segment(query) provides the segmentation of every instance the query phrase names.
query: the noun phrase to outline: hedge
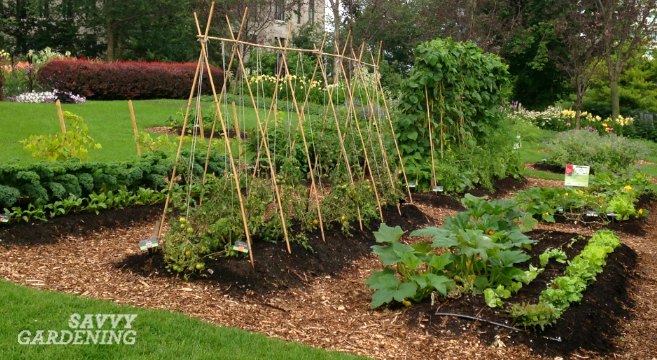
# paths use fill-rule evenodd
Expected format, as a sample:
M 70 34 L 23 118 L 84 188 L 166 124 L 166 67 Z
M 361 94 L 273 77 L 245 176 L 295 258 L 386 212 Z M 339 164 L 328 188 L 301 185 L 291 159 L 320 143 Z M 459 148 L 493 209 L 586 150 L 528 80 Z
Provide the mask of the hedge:
M 130 162 L 82 162 L 76 161 L 54 162 L 43 162 L 26 165 L 12 164 L 0 166 L 0 210 L 14 206 L 26 207 L 30 204 L 46 204 L 72 196 L 85 197 L 92 193 L 101 193 L 109 191 L 125 190 L 136 191 L 140 188 L 160 190 L 167 186 L 166 178 L 171 174 L 173 160 L 164 153 L 153 153 Z M 213 152 L 209 162 L 208 173 L 222 175 L 225 163 L 225 155 Z M 196 154 L 195 159 L 194 172 L 196 176 L 202 174 L 205 161 L 205 154 Z M 178 169 L 184 179 L 188 178 L 185 174 L 187 166 L 181 164 Z M 183 152 L 182 159 L 189 159 L 188 152 Z
M 95 61 L 68 59 L 58 59 L 50 61 L 41 67 L 37 75 L 38 82 L 46 88 L 66 91 L 85 96 L 89 99 L 100 100 L 149 99 L 160 98 L 189 98 L 197 63 L 124 62 L 118 62 L 108 63 Z M 211 67 L 214 82 L 218 92 L 223 84 L 223 71 L 216 67 Z M 203 94 L 211 93 L 210 81 L 204 71 L 203 86 Z

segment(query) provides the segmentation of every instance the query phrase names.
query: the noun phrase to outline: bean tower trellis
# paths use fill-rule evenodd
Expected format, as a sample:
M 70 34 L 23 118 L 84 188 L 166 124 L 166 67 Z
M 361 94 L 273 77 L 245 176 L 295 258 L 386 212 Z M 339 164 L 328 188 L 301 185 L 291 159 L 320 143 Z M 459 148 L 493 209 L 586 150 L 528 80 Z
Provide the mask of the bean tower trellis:
M 312 49 L 291 48 L 286 40 L 273 45 L 261 45 L 242 40 L 246 13 L 238 29 L 234 29 L 226 16 L 229 38 L 209 36 L 211 14 L 203 32 L 196 16 L 196 26 L 201 49 L 195 76 L 185 112 L 173 170 L 162 217 L 157 229 L 157 238 L 161 237 L 166 218 L 169 213 L 176 180 L 184 173 L 184 200 L 176 211 L 182 215 L 175 225 L 188 229 L 180 256 L 201 258 L 224 252 L 217 245 L 229 249 L 238 241 L 244 241 L 253 267 L 252 236 L 254 232 L 268 234 L 264 229 L 277 228 L 291 253 L 291 231 L 315 226 L 326 242 L 325 230 L 334 223 L 358 222 L 361 231 L 375 216 L 377 221 L 384 221 L 383 206 L 395 204 L 399 211 L 399 199 L 406 195 L 412 200 L 389 109 L 378 74 L 378 56 L 366 52 L 364 45 L 355 51 L 348 40 L 340 46 L 336 41 L 333 53 L 325 53 L 326 37 Z M 210 196 L 195 195 L 194 186 L 206 186 L 215 175 L 224 179 L 220 194 L 230 194 L 230 199 L 216 206 L 239 209 L 241 228 L 223 232 L 222 242 L 216 243 L 216 229 L 226 227 L 226 220 L 208 217 L 207 212 L 200 214 L 203 220 L 191 219 L 190 208 L 214 201 Z M 213 122 L 208 141 L 203 141 L 201 90 L 203 81 L 209 82 L 212 92 Z M 210 69 L 209 49 L 216 44 L 220 45 L 221 58 L 212 62 L 221 65 L 224 75 L 223 82 L 217 85 Z M 225 155 L 225 170 L 222 175 L 208 174 L 210 153 L 220 148 Z M 194 159 L 202 144 L 206 144 L 204 171 L 194 177 Z M 277 64 L 273 74 L 267 75 L 261 57 L 272 52 L 277 53 Z M 256 193 L 255 186 L 264 182 L 269 183 L 264 202 L 249 199 Z M 249 130 L 245 114 L 252 106 L 256 124 Z M 303 173 L 302 181 L 289 181 L 287 173 L 294 170 Z M 252 153 L 248 157 L 244 150 L 244 134 L 249 134 Z M 230 96 L 228 88 L 229 73 L 238 74 L 231 85 L 238 96 Z M 195 246 L 199 238 L 210 239 L 208 246 Z M 183 147 L 189 146 L 190 159 L 182 159 Z M 298 160 L 291 170 L 285 167 L 296 155 Z M 189 118 L 193 118 L 190 139 L 187 135 Z M 353 208 L 353 219 L 344 214 L 347 208 Z M 214 139 L 215 130 L 222 134 L 220 141 Z M 299 204 L 306 204 L 307 211 L 297 209 Z M 369 208 L 364 198 L 374 199 Z M 193 254 L 189 249 L 194 247 L 201 250 Z M 167 240 L 167 248 L 175 237 Z M 256 214 L 254 207 L 263 208 Z M 254 225 L 255 218 L 263 220 Z M 328 145 L 329 139 L 338 139 Z

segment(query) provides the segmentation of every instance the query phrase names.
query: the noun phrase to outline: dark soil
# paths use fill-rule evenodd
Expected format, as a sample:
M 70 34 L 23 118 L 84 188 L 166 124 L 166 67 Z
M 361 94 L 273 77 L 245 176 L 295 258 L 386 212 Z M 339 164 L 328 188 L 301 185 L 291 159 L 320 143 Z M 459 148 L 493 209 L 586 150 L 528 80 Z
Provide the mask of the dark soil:
M 199 281 L 210 281 L 229 286 L 235 295 L 254 292 L 261 295 L 274 291 L 298 287 L 318 276 L 335 276 L 349 264 L 355 260 L 371 253 L 371 246 L 375 244 L 372 231 L 378 229 L 378 223 L 373 223 L 361 233 L 356 222 L 352 225 L 354 236 L 347 236 L 336 226 L 324 231 L 327 241 L 322 241 L 319 230 L 307 234 L 308 244 L 313 251 L 308 250 L 298 243 L 291 243 L 292 253 L 288 253 L 283 243 L 279 242 L 253 241 L 252 248 L 255 258 L 255 269 L 251 269 L 247 254 L 234 258 L 219 258 L 215 260 L 206 261 L 206 268 L 212 270 L 203 273 Z M 155 275 L 166 276 L 174 276 L 162 270 L 166 267 L 161 251 L 152 255 L 146 254 L 133 255 L 116 264 L 116 267 L 147 276 Z M 387 224 L 391 226 L 400 226 L 404 229 L 413 229 L 427 224 L 427 219 L 414 205 L 406 204 L 400 207 L 401 215 L 395 207 L 387 207 L 383 213 Z
M 434 305 L 422 304 L 414 308 L 410 316 L 412 323 L 423 323 L 436 336 L 476 332 L 484 343 L 492 344 L 498 339 L 507 345 L 511 344 L 523 344 L 532 348 L 535 353 L 548 356 L 560 356 L 567 355 L 576 350 L 588 350 L 601 355 L 609 354 L 615 350 L 614 342 L 619 335 L 619 323 L 629 315 L 629 310 L 633 305 L 628 296 L 628 283 L 636 263 L 636 253 L 626 245 L 622 245 L 609 255 L 606 266 L 595 282 L 586 289 L 582 303 L 572 305 L 555 325 L 548 327 L 543 332 L 538 329 L 523 329 L 516 331 L 486 322 L 486 320 L 508 325 L 512 325 L 505 310 L 488 308 L 482 296 L 464 296 L 460 298 L 441 301 Z M 588 241 L 577 234 L 551 231 L 535 231 L 527 235 L 540 241 L 529 254 L 536 256 L 548 248 L 562 248 L 570 259 L 579 253 Z M 540 294 L 552 279 L 563 274 L 566 264 L 561 264 L 551 260 L 543 273 L 512 297 L 514 303 L 530 302 L 536 303 Z M 456 314 L 476 317 L 484 321 L 479 321 L 452 316 L 436 316 L 435 312 Z M 531 260 L 537 265 L 538 259 Z
M 499 179 L 494 182 L 492 190 L 482 188 L 478 188 L 465 192 L 479 197 L 498 198 L 521 190 L 527 186 L 527 180 L 523 178 L 517 179 L 512 177 L 508 177 L 503 179 Z M 464 211 L 465 207 L 461 203 L 461 199 L 464 194 L 450 195 L 442 193 L 427 192 L 412 193 L 413 200 L 437 208 L 445 208 L 458 211 Z
M 0 243 L 7 245 L 9 244 L 24 245 L 44 244 L 56 242 L 63 236 L 85 236 L 104 228 L 128 228 L 141 224 L 148 219 L 152 219 L 155 214 L 163 212 L 160 206 L 137 206 L 124 209 L 102 211 L 98 215 L 90 212 L 66 216 L 56 217 L 45 222 L 39 221 L 27 223 L 23 222 L 14 222 L 4 225 L 0 224 Z M 135 239 L 136 243 L 142 239 Z
M 550 164 L 545 162 L 538 162 L 530 165 L 533 168 L 537 170 L 545 171 L 559 174 L 563 174 L 565 173 L 565 169 L 563 166 Z

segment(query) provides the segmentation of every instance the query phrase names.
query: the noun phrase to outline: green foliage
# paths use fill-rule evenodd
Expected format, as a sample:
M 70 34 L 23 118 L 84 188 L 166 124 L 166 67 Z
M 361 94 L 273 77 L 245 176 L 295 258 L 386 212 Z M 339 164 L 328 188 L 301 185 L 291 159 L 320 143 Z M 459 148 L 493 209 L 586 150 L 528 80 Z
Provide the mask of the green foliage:
M 13 187 L 2 185 L 0 185 L 0 208 L 8 207 L 14 204 L 17 200 L 20 195 L 20 191 Z
M 540 327 L 542 331 L 547 326 L 555 323 L 558 319 L 555 308 L 551 304 L 540 302 L 535 304 L 524 303 L 520 304 L 513 304 L 509 311 L 510 316 L 512 317 L 517 324 L 521 324 L 527 327 Z
M 0 203 L 4 207 L 13 207 L 20 198 L 22 204 L 29 204 L 42 205 L 65 199 L 71 195 L 84 198 L 93 193 L 101 193 L 124 190 L 135 192 L 142 188 L 157 190 L 164 188 L 166 184 L 165 178 L 170 174 L 172 160 L 162 153 L 153 153 L 131 162 L 103 163 L 69 161 L 52 163 L 46 162 L 24 165 L 16 165 L 12 164 L 0 166 L 0 183 L 4 184 L 0 189 Z M 214 171 L 218 167 L 223 165 L 223 161 L 213 158 L 209 168 Z
M 40 160 L 56 161 L 67 160 L 75 158 L 82 160 L 88 159 L 90 148 L 100 149 L 102 145 L 95 143 L 88 133 L 88 127 L 83 118 L 70 112 L 66 111 L 64 117 L 67 129 L 66 133 L 61 133 L 46 135 L 32 135 L 27 139 L 21 141 L 26 151 L 30 152 L 33 158 Z
M 602 272 L 607 256 L 620 246 L 620 239 L 612 232 L 608 230 L 600 230 L 593 235 L 585 247 L 569 264 L 565 271 L 565 275 L 553 279 L 546 289 L 541 293 L 537 304 L 516 304 L 510 308 L 510 314 L 516 324 L 531 327 L 539 326 L 541 329 L 557 321 L 572 303 L 577 303 L 581 301 L 584 291 L 595 279 L 597 275 Z
M 429 245 L 420 243 L 412 245 L 401 243 L 400 239 L 404 232 L 399 226 L 393 228 L 381 223 L 379 230 L 374 233 L 377 243 L 382 244 L 373 246 L 373 252 L 379 256 L 384 266 L 384 270 L 371 274 L 365 283 L 375 290 L 370 307 L 375 308 L 393 301 L 404 302 L 411 300 L 419 301 L 428 296 L 434 291 L 446 296 L 449 289 L 453 288 L 453 281 L 444 275 L 444 269 L 451 263 L 450 254 L 437 255 Z M 399 281 L 398 274 L 403 279 Z
M 654 85 L 657 78 L 657 59 L 643 56 L 644 51 L 638 51 L 636 57 L 628 62 L 620 76 L 619 83 L 619 102 L 621 114 L 636 114 L 642 112 L 657 112 L 657 90 Z M 584 100 L 584 107 L 590 111 L 603 116 L 607 116 L 611 115 L 611 97 L 608 77 L 606 69 L 596 73 L 592 79 Z M 639 131 L 632 132 L 634 136 L 645 138 Z
M 636 161 L 644 157 L 647 152 L 646 148 L 640 143 L 612 134 L 601 136 L 596 132 L 584 130 L 574 130 L 558 134 L 547 146 L 548 163 L 564 167 L 566 164 L 589 165 L 596 172 L 603 172 L 622 173 L 634 170 Z
M 540 266 L 545 267 L 548 263 L 550 259 L 554 259 L 556 261 L 560 263 L 565 263 L 567 260 L 567 255 L 563 250 L 554 248 L 547 248 L 543 253 L 539 255 Z
M 36 221 L 47 221 L 48 218 L 67 215 L 72 213 L 89 212 L 94 212 L 98 215 L 101 210 L 116 209 L 122 209 L 129 206 L 140 205 L 150 205 L 162 202 L 165 197 L 165 193 L 149 189 L 140 188 L 135 191 L 130 191 L 121 189 L 115 193 L 111 191 L 104 193 L 92 193 L 83 198 L 72 194 L 65 198 L 46 204 L 34 204 L 30 203 L 26 208 L 14 207 L 10 209 L 4 208 L 4 212 L 17 221 L 29 222 Z
M 524 211 L 545 222 L 555 222 L 555 215 L 558 214 L 572 220 L 582 220 L 585 211 L 590 211 L 603 221 L 609 221 L 612 216 L 614 220 L 622 221 L 645 216 L 649 213 L 644 209 L 635 209 L 640 197 L 645 194 L 652 194 L 654 190 L 649 178 L 644 173 L 634 173 L 631 177 L 625 174 L 617 175 L 609 173 L 599 173 L 593 178 L 589 187 L 581 189 L 559 188 L 532 188 L 519 192 L 514 199 Z
M 535 242 L 522 233 L 531 230 L 536 223 L 530 216 L 522 213 L 511 200 L 486 201 L 467 194 L 463 201 L 468 210 L 446 219 L 442 228 L 430 227 L 411 232 L 411 236 L 430 237 L 431 243 L 418 242 L 411 245 L 399 242 L 403 232 L 399 227 L 391 228 L 383 224 L 374 237 L 379 245 L 373 246 L 373 252 L 378 255 L 384 267 L 383 271 L 372 274 L 366 283 L 376 290 L 370 307 L 374 308 L 393 301 L 420 301 L 435 291 L 442 295 L 468 293 L 484 293 L 487 302 L 495 306 L 501 305 L 501 299 L 520 289 L 523 283 L 530 283 L 541 270 L 532 267 L 527 271 L 521 270 L 518 265 L 527 261 L 530 257 L 523 251 Z
M 425 187 L 431 186 L 433 179 L 440 183 L 449 191 L 462 192 L 478 184 L 489 186 L 494 178 L 516 173 L 517 162 L 513 153 L 513 138 L 499 128 L 509 126 L 504 124 L 500 108 L 507 93 L 509 81 L 506 67 L 497 56 L 485 53 L 472 43 L 462 43 L 451 40 L 436 39 L 418 46 L 415 52 L 415 64 L 409 77 L 403 82 L 398 108 L 400 113 L 395 124 L 400 148 L 411 179 L 416 180 Z M 433 149 L 439 180 L 431 178 L 431 153 Z M 432 130 L 430 135 L 428 121 Z
M 506 67 L 496 55 L 486 54 L 472 43 L 462 43 L 447 39 L 437 39 L 418 46 L 415 52 L 415 64 L 409 77 L 402 86 L 399 108 L 401 112 L 397 125 L 397 134 L 403 155 L 412 158 L 418 155 L 426 160 L 431 149 L 427 125 L 427 102 L 429 103 L 434 144 L 437 149 L 464 146 L 465 139 L 472 137 L 477 140 L 487 136 L 488 131 L 496 127 L 500 119 L 499 108 L 508 89 L 508 73 Z M 425 96 L 428 91 L 429 99 Z

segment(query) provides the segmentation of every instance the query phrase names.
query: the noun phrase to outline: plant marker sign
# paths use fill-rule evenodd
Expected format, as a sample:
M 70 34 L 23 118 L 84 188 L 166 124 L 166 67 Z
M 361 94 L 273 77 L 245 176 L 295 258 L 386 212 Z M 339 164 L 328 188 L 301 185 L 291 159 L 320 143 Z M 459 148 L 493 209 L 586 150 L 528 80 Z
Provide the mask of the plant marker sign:
M 233 246 L 233 250 L 247 254 L 249 253 L 248 245 L 246 242 L 240 241 L 236 241 Z
M 590 166 L 583 166 L 579 165 L 567 164 L 565 174 L 565 186 L 582 187 L 588 187 L 589 183 Z
M 159 243 L 158 239 L 156 237 L 152 237 L 147 239 L 139 241 L 139 246 L 142 251 L 147 251 L 158 247 Z
M 11 219 L 9 215 L 4 214 L 0 214 L 0 223 L 9 223 Z

